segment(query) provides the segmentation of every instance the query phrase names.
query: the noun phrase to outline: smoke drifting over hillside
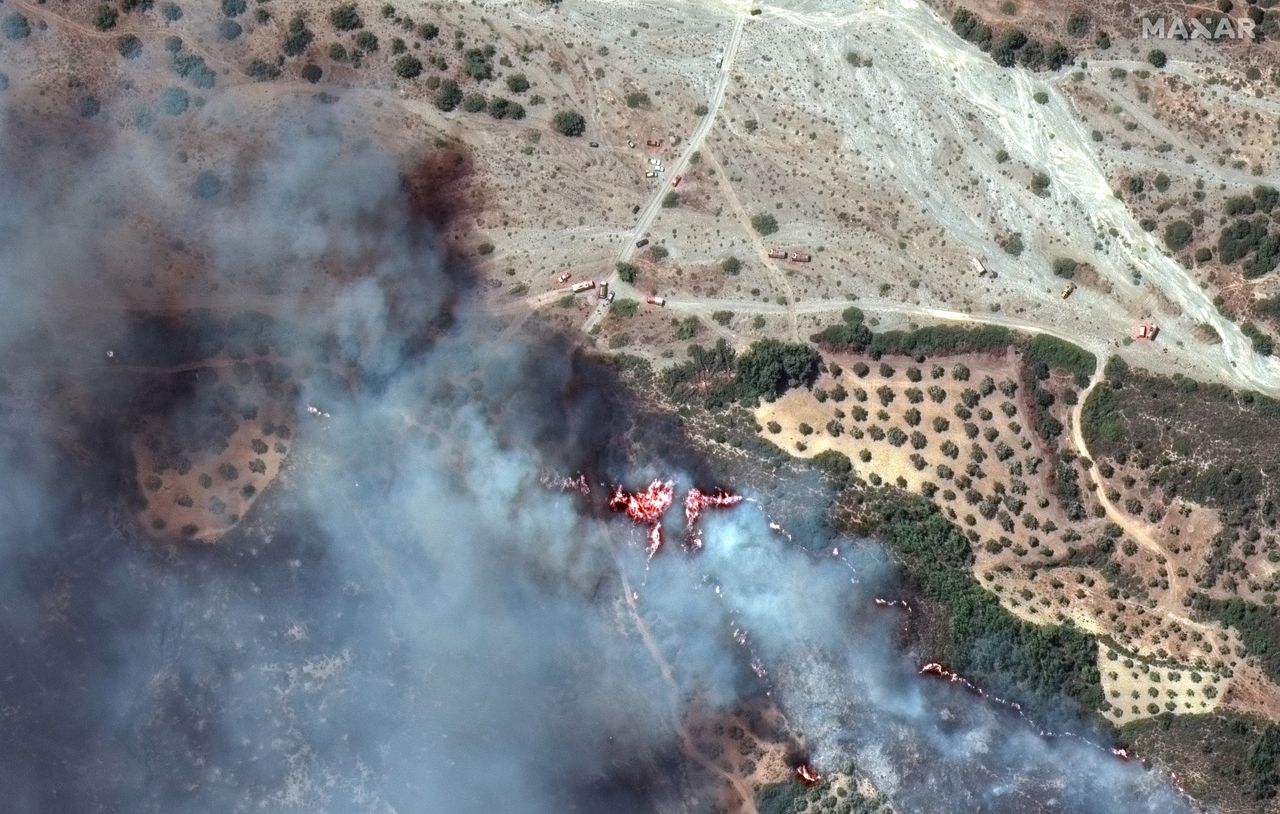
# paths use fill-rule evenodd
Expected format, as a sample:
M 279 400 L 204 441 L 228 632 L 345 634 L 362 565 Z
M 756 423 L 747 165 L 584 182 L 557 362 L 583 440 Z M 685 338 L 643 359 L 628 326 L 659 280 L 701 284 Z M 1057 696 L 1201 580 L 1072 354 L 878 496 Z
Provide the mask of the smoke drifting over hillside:
M 607 484 L 673 476 L 681 486 L 719 487 L 713 468 L 690 453 L 675 424 L 632 407 L 609 371 L 553 336 L 504 338 L 473 297 L 458 262 L 436 236 L 452 190 L 439 187 L 440 164 L 407 178 L 387 156 L 347 146 L 359 135 L 318 120 L 218 169 L 222 190 L 207 199 L 191 195 L 191 179 L 149 165 L 145 144 L 125 143 L 87 159 L 78 183 L 0 166 L 0 282 L 8 312 L 24 317 L 4 332 L 3 494 L 0 498 L 0 779 L 11 811 L 711 812 L 719 783 L 687 757 L 678 724 L 693 702 L 706 715 L 771 689 L 823 771 L 856 761 L 907 811 L 1176 811 L 1181 803 L 1158 778 L 1078 741 L 1043 742 L 1022 723 L 962 691 L 923 680 L 889 643 L 893 617 L 871 606 L 880 558 L 813 556 L 770 531 L 760 510 L 746 505 L 704 517 L 704 551 L 690 556 L 673 544 L 647 562 L 642 530 L 606 511 Z M 158 327 L 118 308 L 139 301 L 138 290 L 94 291 L 110 315 L 90 332 L 75 330 L 62 293 L 118 279 L 100 268 L 186 239 L 187 293 L 166 299 L 171 310 L 255 298 L 272 319 L 257 337 L 275 347 L 301 381 L 286 394 L 298 427 L 288 469 L 237 529 L 211 548 L 150 542 L 130 518 L 139 496 L 126 441 L 139 404 L 160 405 L 171 422 L 200 412 L 201 384 L 152 400 L 156 368 L 219 355 L 243 338 L 226 308 Z M 591 494 L 548 490 L 538 483 L 544 470 L 585 474 Z M 762 683 L 732 632 L 741 626 L 769 674 Z M 81 222 L 104 199 L 127 208 L 106 225 Z M 59 219 L 77 235 L 73 252 L 47 226 Z M 640 635 L 623 581 L 656 648 Z M 626 432 L 646 440 L 632 455 L 618 439 Z

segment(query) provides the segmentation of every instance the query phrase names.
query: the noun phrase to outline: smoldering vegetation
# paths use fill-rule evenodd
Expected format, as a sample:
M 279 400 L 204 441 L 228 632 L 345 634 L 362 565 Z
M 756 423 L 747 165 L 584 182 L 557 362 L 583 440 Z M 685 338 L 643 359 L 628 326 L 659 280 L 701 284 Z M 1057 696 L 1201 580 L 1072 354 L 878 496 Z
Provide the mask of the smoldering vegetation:
M 3 167 L 0 261 L 7 310 L 23 317 L 4 332 L 0 502 L 0 777 L 9 811 L 712 812 L 722 787 L 689 757 L 680 721 L 695 702 L 703 716 L 772 693 L 792 723 L 787 737 L 828 772 L 855 762 L 906 811 L 1173 811 L 1182 805 L 1162 779 L 1077 740 L 1040 740 L 1022 721 L 957 688 L 922 680 L 892 644 L 893 617 L 870 607 L 886 568 L 869 543 L 836 557 L 784 542 L 753 504 L 708 518 L 702 554 L 681 552 L 675 520 L 668 548 L 646 563 L 639 528 L 604 510 L 606 484 L 674 476 L 682 485 L 723 486 L 718 468 L 693 452 L 679 424 L 633 403 L 610 368 L 581 354 L 565 337 L 508 333 L 478 305 L 466 267 L 439 238 L 457 179 L 432 162 L 411 170 L 372 149 L 351 151 L 342 128 L 321 120 L 299 132 L 284 130 L 268 149 L 228 158 L 219 195 L 191 204 L 188 178 L 169 178 L 127 144 L 90 158 L 77 182 Z M 157 542 L 131 518 L 138 494 L 126 440 L 142 410 L 184 432 L 212 396 L 197 380 L 164 389 L 166 370 L 256 354 L 290 370 L 276 397 L 292 410 L 298 430 L 287 471 L 239 525 L 211 547 Z M 173 248 L 182 234 L 185 282 L 165 281 L 163 303 L 102 270 L 141 246 Z M 92 331 L 79 325 L 62 292 L 97 284 Z M 585 475 L 591 494 L 542 487 L 545 472 Z M 128 216 L 91 230 L 101 200 L 127 200 Z M 56 215 L 76 234 L 73 252 L 47 226 Z

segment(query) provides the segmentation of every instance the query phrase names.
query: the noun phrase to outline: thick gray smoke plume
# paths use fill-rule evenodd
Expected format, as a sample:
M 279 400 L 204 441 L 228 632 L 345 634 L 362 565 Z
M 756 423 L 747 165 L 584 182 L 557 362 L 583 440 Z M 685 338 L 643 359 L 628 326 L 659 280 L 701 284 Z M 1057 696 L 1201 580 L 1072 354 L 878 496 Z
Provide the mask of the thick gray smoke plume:
M 813 555 L 772 533 L 755 504 L 707 516 L 704 552 L 689 556 L 674 544 L 647 563 L 639 528 L 604 510 L 606 481 L 638 486 L 657 474 L 716 487 L 714 468 L 690 455 L 675 426 L 631 406 L 609 372 L 552 336 L 505 339 L 469 293 L 465 275 L 437 239 L 397 164 L 320 118 L 216 169 L 221 189 L 208 198 L 191 195 L 191 177 L 166 175 L 139 145 L 120 144 L 84 160 L 80 173 L 29 173 L 31 154 L 0 167 L 0 289 L 5 297 L 3 429 L 0 440 L 0 781 L 7 811 L 22 812 L 676 812 L 711 811 L 720 786 L 684 754 L 679 722 L 694 702 L 710 714 L 771 691 L 823 770 L 857 761 L 905 811 L 1176 811 L 1182 803 L 1159 778 L 1078 741 L 1042 741 L 1020 720 L 959 689 L 921 679 L 890 643 L 895 617 L 870 606 L 885 569 L 869 544 L 841 556 Z M 140 499 L 128 440 L 143 409 L 188 430 L 220 391 L 195 378 L 156 371 L 229 354 L 254 341 L 272 346 L 296 385 L 277 388 L 296 426 L 287 469 L 238 527 L 212 547 L 153 541 L 133 518 Z M 114 289 L 101 270 L 163 254 L 183 235 L 191 287 L 164 303 L 178 318 L 167 323 L 123 310 L 127 304 L 159 305 L 144 291 Z M 545 489 L 538 480 L 545 470 L 588 476 L 590 495 Z M 93 292 L 93 331 L 76 330 L 66 291 Z M 239 317 L 237 303 L 255 304 L 269 319 Z M 749 651 L 731 637 L 738 626 L 749 634 Z M 753 654 L 768 671 L 763 681 L 749 667 Z M 627 454 L 623 434 L 646 441 Z

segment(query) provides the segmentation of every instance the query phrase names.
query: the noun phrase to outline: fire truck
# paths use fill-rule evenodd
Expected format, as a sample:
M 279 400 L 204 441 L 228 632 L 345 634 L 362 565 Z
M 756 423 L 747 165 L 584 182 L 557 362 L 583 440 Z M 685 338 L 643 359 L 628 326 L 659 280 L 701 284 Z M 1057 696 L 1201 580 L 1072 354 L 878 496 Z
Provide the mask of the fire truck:
M 647 303 L 660 307 L 665 306 L 665 298 L 657 295 L 649 295 L 646 299 Z
M 790 253 L 789 260 L 796 262 L 804 262 L 806 263 L 811 261 L 811 255 L 807 253 L 795 251 Z
M 1143 321 L 1138 324 L 1134 330 L 1134 338 L 1140 340 L 1145 340 L 1150 341 L 1155 339 L 1160 330 L 1157 325 Z
M 788 255 L 785 250 L 774 248 L 775 249 L 768 249 L 767 256 L 772 259 L 786 259 Z
M 597 295 L 599 300 L 607 300 L 609 296 L 609 283 L 606 281 L 602 281 L 598 283 L 597 290 Z
M 580 293 L 594 288 L 596 285 L 595 281 L 587 280 L 574 284 L 571 288 L 571 293 Z

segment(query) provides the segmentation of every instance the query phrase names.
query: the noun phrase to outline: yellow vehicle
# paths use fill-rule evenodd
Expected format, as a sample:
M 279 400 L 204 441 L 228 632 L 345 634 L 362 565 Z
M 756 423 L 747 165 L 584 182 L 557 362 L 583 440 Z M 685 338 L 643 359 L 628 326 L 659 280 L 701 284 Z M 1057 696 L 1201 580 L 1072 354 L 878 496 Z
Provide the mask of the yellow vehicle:
M 1070 297 L 1076 288 L 1075 283 L 1069 283 L 1061 290 L 1061 298 L 1066 299 Z

